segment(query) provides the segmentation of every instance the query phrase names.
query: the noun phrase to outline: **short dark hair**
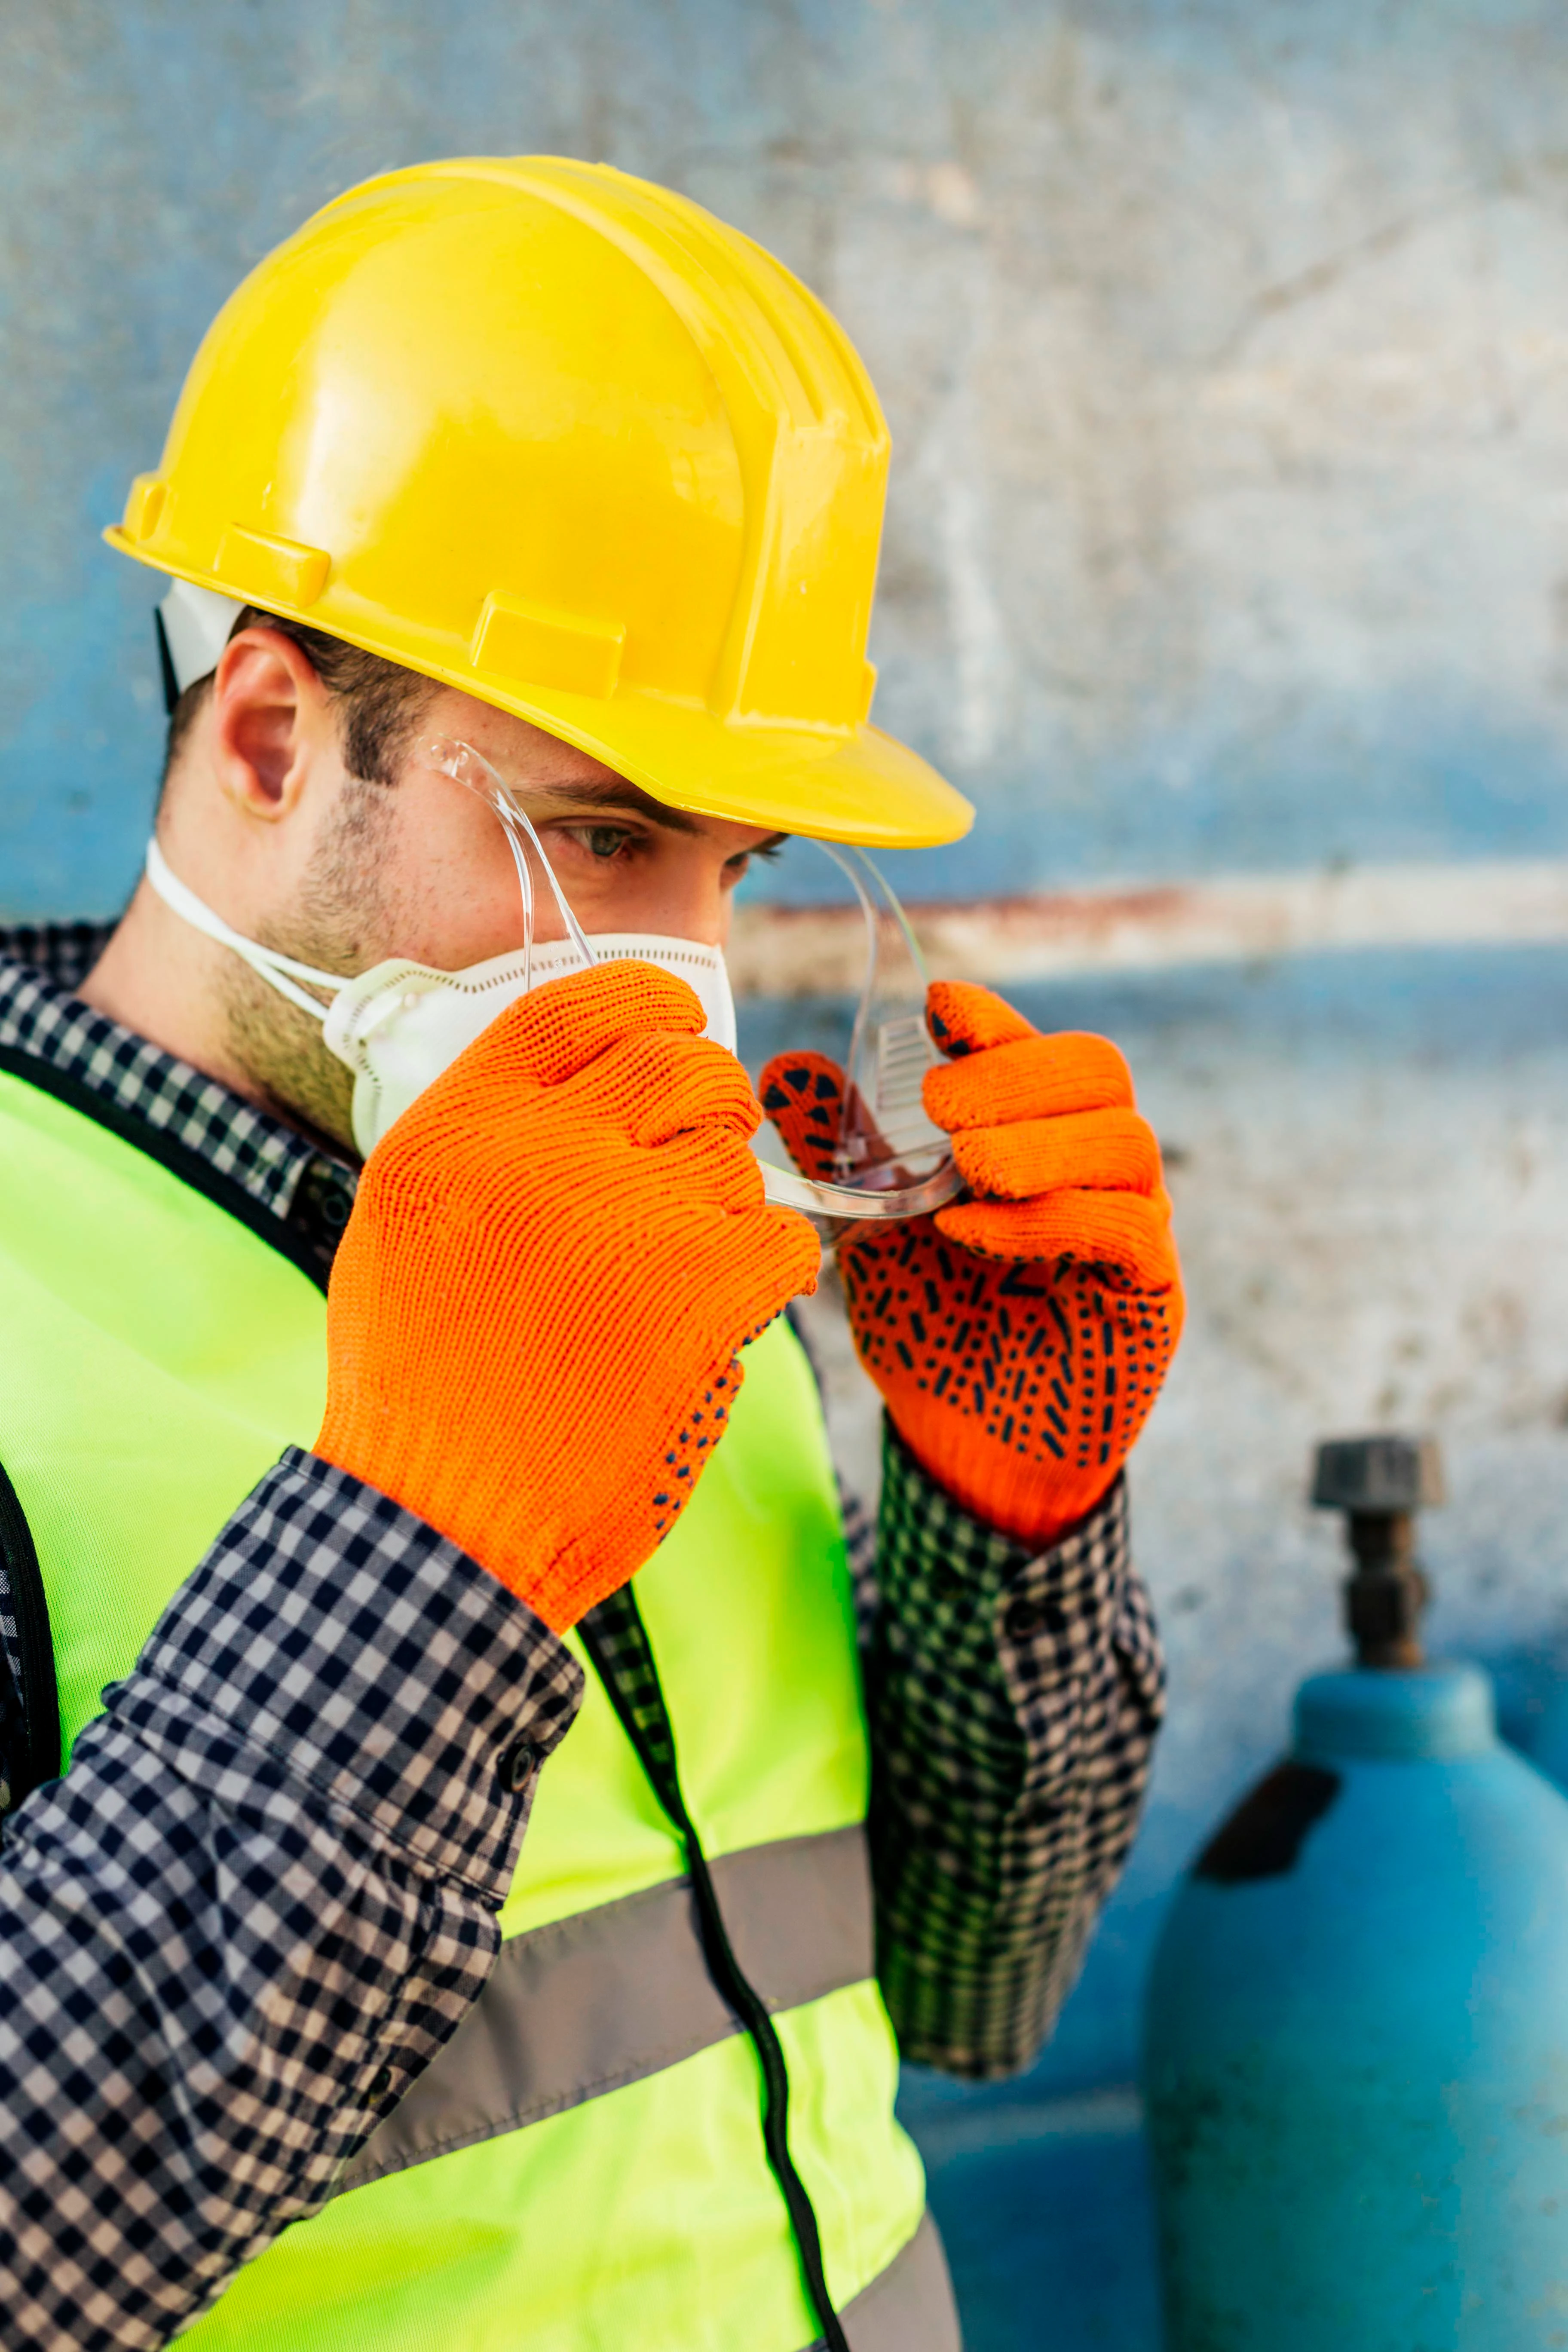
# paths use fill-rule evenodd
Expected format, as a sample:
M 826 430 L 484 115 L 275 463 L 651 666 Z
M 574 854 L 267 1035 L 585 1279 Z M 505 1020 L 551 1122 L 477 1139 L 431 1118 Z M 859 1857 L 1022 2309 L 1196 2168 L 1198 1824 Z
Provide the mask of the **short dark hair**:
M 230 635 L 257 625 L 285 635 L 301 651 L 342 713 L 344 763 L 355 779 L 387 786 L 395 781 L 396 762 L 421 715 L 437 689 L 433 679 L 289 618 L 247 606 L 240 611 Z M 170 715 L 163 776 L 164 785 L 196 716 L 212 688 L 212 672 L 180 693 Z

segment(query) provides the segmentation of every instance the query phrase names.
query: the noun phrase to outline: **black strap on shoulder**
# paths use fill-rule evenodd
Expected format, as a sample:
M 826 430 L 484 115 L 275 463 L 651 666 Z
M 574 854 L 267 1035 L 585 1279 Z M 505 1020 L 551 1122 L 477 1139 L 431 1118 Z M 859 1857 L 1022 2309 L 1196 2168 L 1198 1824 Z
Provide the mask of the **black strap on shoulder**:
M 302 1272 L 320 1290 L 326 1291 L 327 1276 L 308 1239 L 253 1198 L 236 1181 L 213 1168 L 202 1155 L 163 1129 L 109 1101 L 78 1081 L 54 1069 L 43 1059 L 11 1047 L 0 1046 L 0 1072 L 14 1076 L 59 1101 L 151 1158 L 191 1189 L 214 1202 Z
M 683 1842 L 710 1979 L 743 2026 L 758 2054 L 763 2086 L 763 2133 L 766 2155 L 788 2210 L 808 2296 L 822 2328 L 825 2352 L 850 2352 L 826 2281 L 819 2228 L 810 2197 L 789 2152 L 787 2135 L 789 2084 L 785 2058 L 767 2007 L 742 1972 L 729 1939 L 705 1856 L 683 1799 L 676 1769 L 674 1736 L 647 1632 L 629 1585 L 587 1613 L 576 1629 L 666 1814 Z
M 33 1537 L 12 1482 L 0 1464 L 0 1563 L 5 1570 L 16 1632 L 16 1652 L 21 1686 L 14 1711 L 21 1725 L 17 1751 L 8 1760 L 9 1808 L 14 1808 L 35 1788 L 58 1776 L 61 1766 L 58 1690 L 47 1598 Z M 0 1671 L 9 1675 L 8 1663 L 0 1650 Z

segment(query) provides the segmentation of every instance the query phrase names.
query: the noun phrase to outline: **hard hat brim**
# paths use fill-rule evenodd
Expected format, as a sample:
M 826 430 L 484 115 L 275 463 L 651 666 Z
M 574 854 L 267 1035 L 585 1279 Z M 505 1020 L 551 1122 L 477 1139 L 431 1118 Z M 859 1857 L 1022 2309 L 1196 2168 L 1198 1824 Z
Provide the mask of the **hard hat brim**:
M 973 806 L 918 753 L 868 722 L 843 733 L 724 719 L 700 706 L 622 685 L 605 698 L 532 687 L 486 671 L 433 644 L 427 651 L 378 642 L 376 633 L 344 625 L 327 594 L 317 607 L 289 616 L 510 713 L 595 757 L 662 803 L 683 812 L 809 837 L 886 849 L 943 845 L 964 836 L 973 823 Z M 233 582 L 153 559 L 121 527 L 110 526 L 102 534 L 109 545 L 145 566 L 233 598 L 237 592 Z

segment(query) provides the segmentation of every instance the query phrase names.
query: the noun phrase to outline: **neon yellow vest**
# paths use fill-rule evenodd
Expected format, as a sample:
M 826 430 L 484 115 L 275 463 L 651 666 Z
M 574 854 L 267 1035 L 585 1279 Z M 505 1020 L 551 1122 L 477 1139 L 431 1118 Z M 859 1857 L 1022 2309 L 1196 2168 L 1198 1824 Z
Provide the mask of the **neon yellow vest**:
M 183 2340 L 204 2352 L 797 2352 L 817 2336 L 781 2195 L 763 2156 L 757 2057 L 695 1971 L 683 1850 L 593 1671 L 579 1718 L 542 1777 L 521 1863 L 502 1914 L 503 1954 L 484 2002 L 358 2159 L 342 2191 L 318 2217 L 288 2230 Z M 681 1785 L 747 1970 L 773 2005 L 791 2077 L 790 2147 L 816 2207 L 835 2305 L 885 2314 L 851 2340 L 938 2349 L 957 2342 L 949 2322 L 896 2320 L 887 2282 L 925 2238 L 920 2159 L 892 2118 L 896 2049 L 859 1933 L 868 1759 L 842 1537 L 815 1382 L 782 1323 L 752 1348 L 731 1425 L 687 1514 L 636 1583 L 676 1738 Z M 254 1232 L 102 1126 L 12 1076 L 0 1075 L 0 1450 L 32 1531 L 49 1601 L 65 1751 L 207 1544 L 287 1444 L 310 1444 L 324 1390 L 324 1301 L 310 1279 Z M 553 2022 L 519 2059 L 506 2036 L 530 2032 L 541 2003 Z M 866 1957 L 845 1975 L 826 1947 L 844 1937 Z M 575 2075 L 559 2019 L 584 2041 Z

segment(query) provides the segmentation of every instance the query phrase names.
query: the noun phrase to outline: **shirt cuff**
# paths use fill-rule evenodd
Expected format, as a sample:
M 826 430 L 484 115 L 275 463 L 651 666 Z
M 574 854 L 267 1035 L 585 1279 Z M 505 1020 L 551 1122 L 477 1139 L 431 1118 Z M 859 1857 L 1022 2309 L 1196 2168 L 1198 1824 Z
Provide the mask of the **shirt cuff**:
M 451 1875 L 499 1906 L 512 1877 L 540 1765 L 568 1730 L 583 1697 L 583 1672 L 561 1639 L 470 1556 L 374 1488 L 317 1457 L 291 1447 L 252 1492 L 157 1622 L 130 1678 L 105 1693 L 110 1715 L 224 1799 L 226 1782 L 236 1804 L 253 1808 L 267 1786 L 296 1792 L 302 1782 L 426 1871 Z
M 883 1413 L 883 1483 L 879 1513 L 881 1543 L 921 1555 L 933 1566 L 940 1559 L 964 1575 L 1005 1582 L 1031 1562 L 1071 1543 L 1079 1531 L 1076 1528 L 1048 1548 L 1035 1548 L 979 1518 L 958 1502 L 921 1464 L 902 1437 L 889 1415 Z
M 884 1601 L 908 1608 L 960 1587 L 973 1600 L 984 1594 L 993 1613 L 993 1633 L 1011 1681 L 1022 1686 L 1072 1673 L 1086 1653 L 1098 1645 L 1122 1606 L 1130 1565 L 1127 1495 L 1123 1474 L 1086 1517 L 1043 1547 L 1032 1547 L 972 1515 L 923 1467 L 886 1415 L 879 1569 Z

